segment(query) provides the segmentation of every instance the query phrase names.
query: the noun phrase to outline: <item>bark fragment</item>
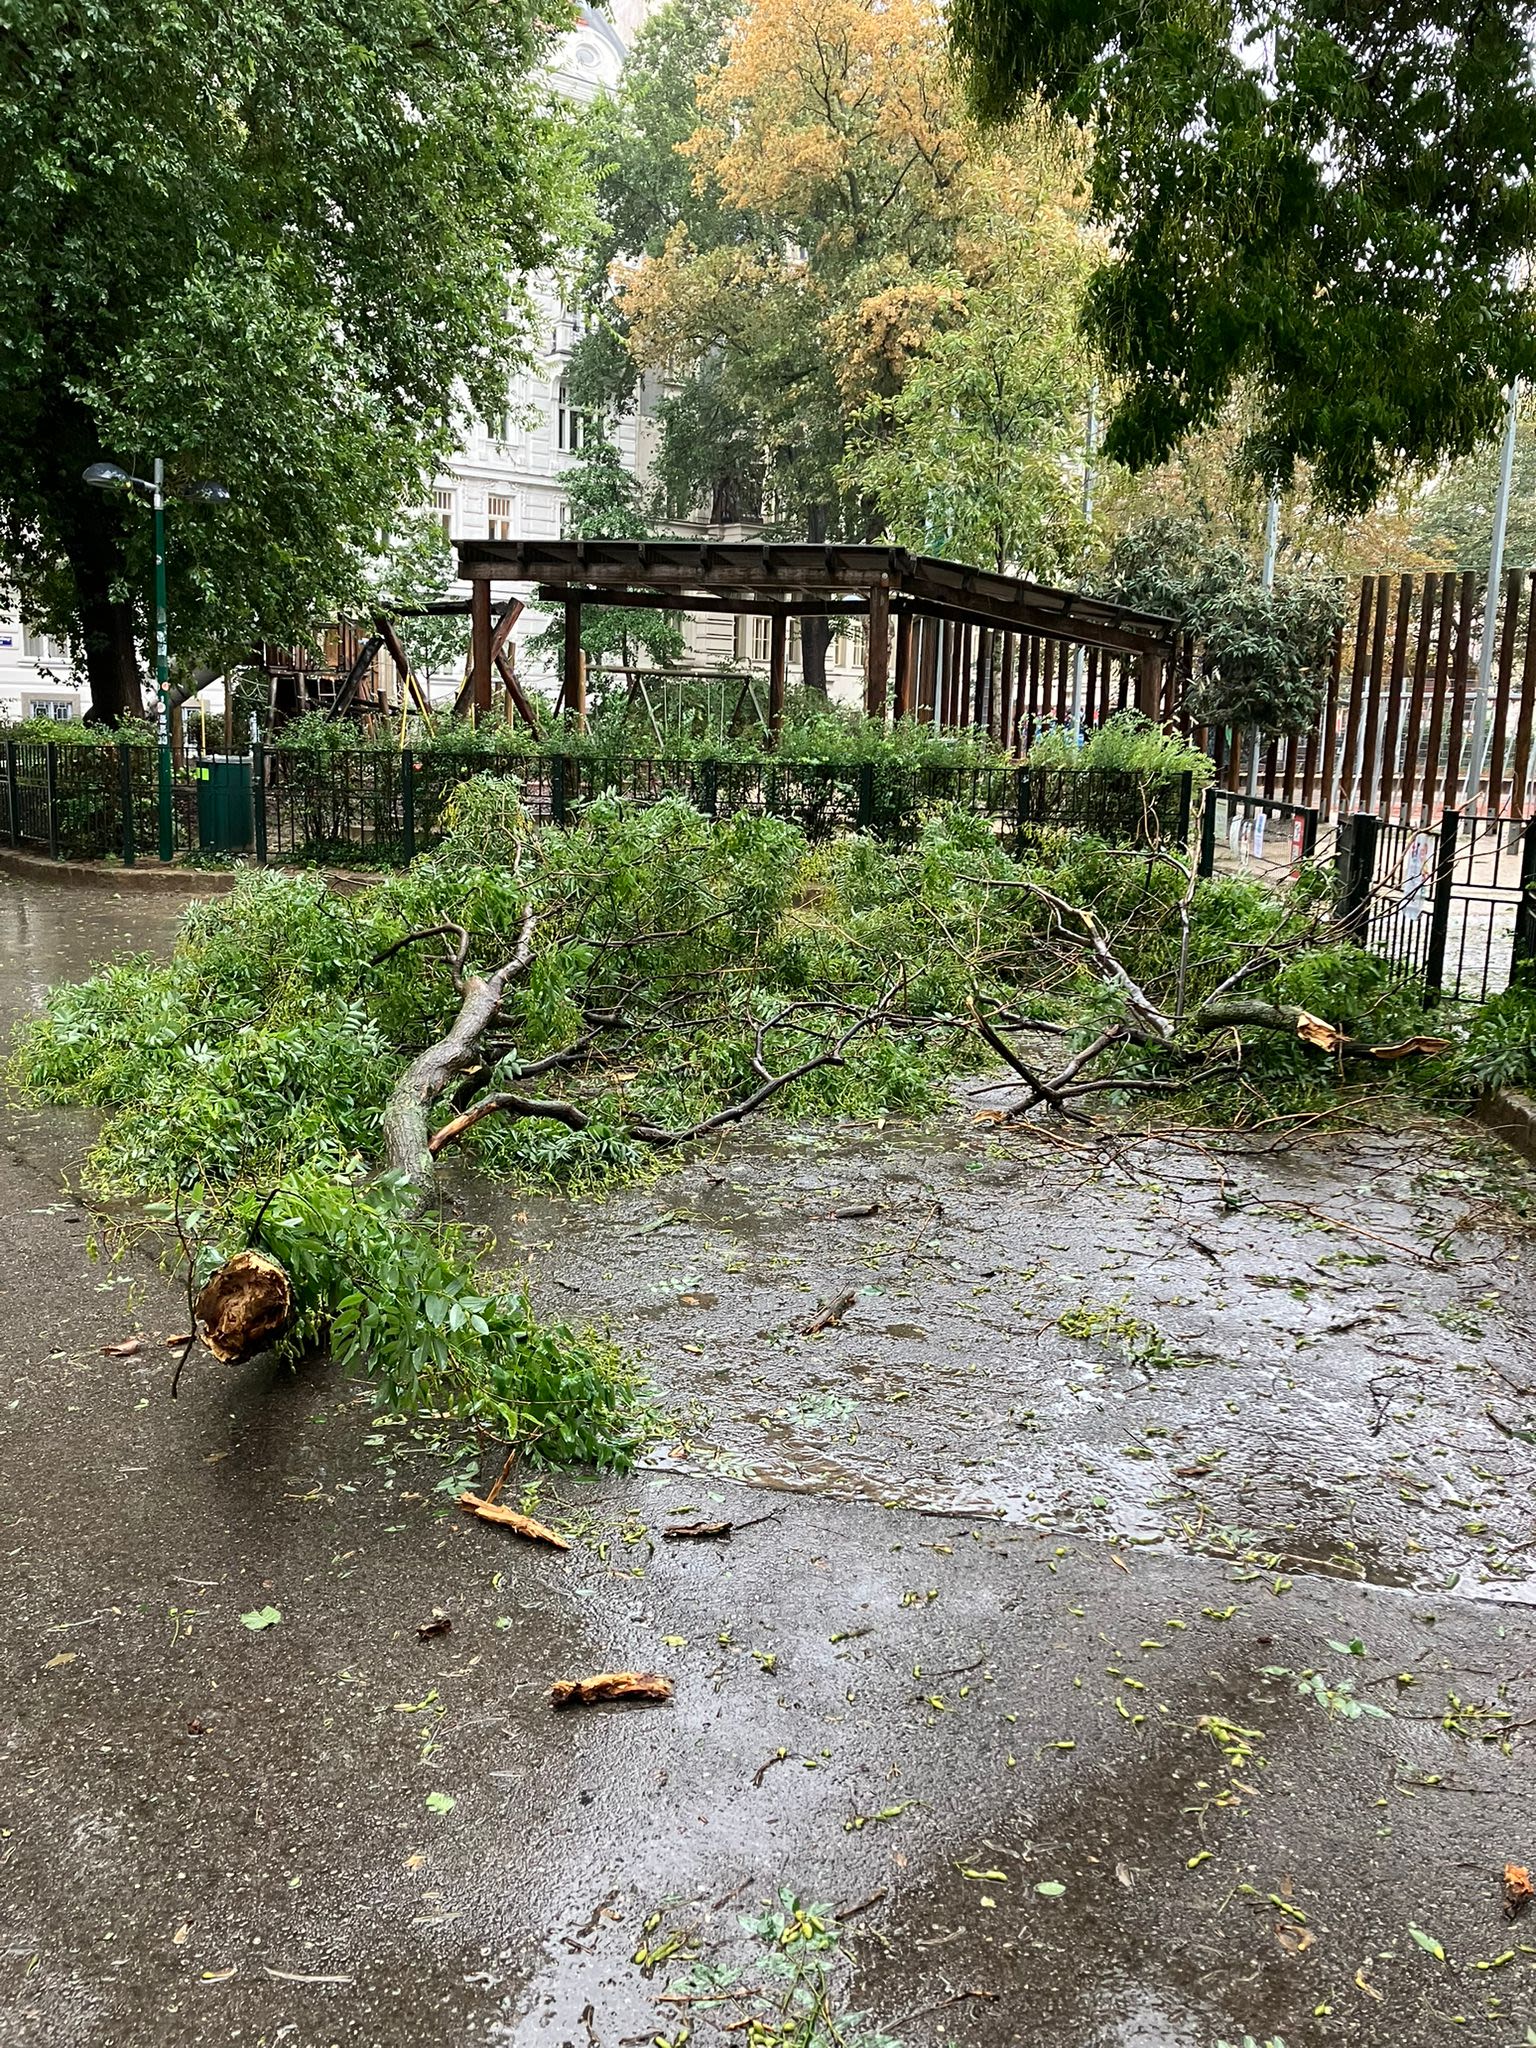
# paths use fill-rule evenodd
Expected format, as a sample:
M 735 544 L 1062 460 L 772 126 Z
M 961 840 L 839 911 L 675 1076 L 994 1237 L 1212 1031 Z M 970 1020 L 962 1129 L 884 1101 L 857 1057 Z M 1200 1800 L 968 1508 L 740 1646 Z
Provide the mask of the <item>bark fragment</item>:
M 551 1704 L 558 1711 L 575 1706 L 617 1701 L 662 1702 L 673 1696 L 672 1680 L 655 1673 L 626 1671 L 600 1673 L 578 1679 L 557 1681 L 550 1689 Z

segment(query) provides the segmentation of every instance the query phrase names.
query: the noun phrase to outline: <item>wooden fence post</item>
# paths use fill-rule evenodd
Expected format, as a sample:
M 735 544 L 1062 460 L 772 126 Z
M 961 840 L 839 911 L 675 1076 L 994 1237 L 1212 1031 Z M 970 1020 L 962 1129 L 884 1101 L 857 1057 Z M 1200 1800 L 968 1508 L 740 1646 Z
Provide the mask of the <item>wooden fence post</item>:
M 883 719 L 885 714 L 889 663 L 889 591 L 883 584 L 871 589 L 869 614 L 865 648 L 864 708 L 866 716 Z M 775 614 L 775 625 L 781 623 L 780 615 Z
M 476 578 L 471 581 L 471 701 L 477 717 L 490 714 L 492 705 L 492 594 L 489 579 Z M 402 690 L 408 687 L 402 679 Z

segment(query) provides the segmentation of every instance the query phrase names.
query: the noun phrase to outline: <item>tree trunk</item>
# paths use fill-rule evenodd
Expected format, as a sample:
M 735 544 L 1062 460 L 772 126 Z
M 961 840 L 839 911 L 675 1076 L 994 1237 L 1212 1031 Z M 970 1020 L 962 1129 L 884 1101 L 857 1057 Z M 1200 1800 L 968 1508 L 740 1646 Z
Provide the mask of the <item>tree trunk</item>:
M 111 587 L 122 579 L 126 570 L 117 510 L 84 486 L 63 539 L 76 590 L 80 637 L 91 698 L 88 720 L 115 727 L 129 716 L 142 716 L 144 708 L 132 603 L 113 596 Z
M 828 700 L 827 658 L 831 636 L 830 622 L 826 616 L 807 615 L 802 618 L 800 635 L 802 680 L 806 693 Z M 828 512 L 824 504 L 809 507 L 806 517 L 807 542 L 814 543 L 825 542 L 828 529 Z

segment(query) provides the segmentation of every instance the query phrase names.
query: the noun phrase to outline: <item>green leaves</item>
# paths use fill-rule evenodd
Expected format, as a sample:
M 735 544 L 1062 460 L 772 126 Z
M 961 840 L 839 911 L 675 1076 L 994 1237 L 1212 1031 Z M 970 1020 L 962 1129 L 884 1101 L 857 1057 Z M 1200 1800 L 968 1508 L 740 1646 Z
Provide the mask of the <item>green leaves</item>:
M 1312 462 L 1319 494 L 1343 510 L 1366 509 L 1398 468 L 1470 451 L 1496 429 L 1506 380 L 1536 368 L 1536 329 L 1523 259 L 1536 237 L 1536 86 L 1528 59 L 1534 16 L 1529 0 L 1505 0 L 1472 16 L 1450 0 L 1419 0 L 1382 18 L 1334 0 L 1249 17 L 1234 7 L 1139 9 L 1093 0 L 959 0 L 950 19 L 973 103 L 988 119 L 1004 119 L 1040 93 L 1052 109 L 1083 121 L 1094 138 L 1091 177 L 1095 214 L 1109 229 L 1109 252 L 1088 290 L 1085 324 L 1122 391 L 1104 450 L 1137 470 L 1165 460 L 1183 435 L 1216 419 L 1240 382 L 1252 415 L 1241 457 L 1258 475 L 1283 484 L 1298 461 Z
M 1158 514 L 1119 536 L 1099 581 L 1105 593 L 1128 605 L 1174 618 L 1202 640 L 1202 664 L 1190 697 L 1192 715 L 1212 723 L 1256 726 L 1269 733 L 1306 730 L 1319 713 L 1335 632 L 1343 620 L 1341 585 L 1333 578 L 1295 578 L 1264 590 L 1247 556 L 1234 544 L 1214 545 L 1204 524 L 1194 519 Z
M 141 464 L 161 453 L 173 484 L 217 476 L 232 495 L 217 509 L 177 500 L 169 529 L 170 643 L 177 654 L 242 658 L 254 638 L 293 639 L 325 617 L 368 610 L 381 545 L 454 445 L 463 397 L 487 419 L 505 410 L 507 370 L 527 341 L 523 279 L 568 241 L 580 210 L 569 119 L 544 107 L 535 72 L 552 35 L 529 0 L 465 11 L 440 0 L 366 0 L 347 9 L 273 9 L 262 0 L 187 0 L 169 11 L 138 0 L 66 14 L 44 0 L 19 0 L 6 21 L 14 50 L 27 54 L 0 126 L 0 224 L 6 246 L 29 253 L 0 321 L 0 520 L 26 615 L 78 638 L 86 599 L 103 646 L 90 650 L 98 710 L 116 710 L 107 591 L 138 611 L 149 582 L 150 523 L 139 506 L 84 487 L 81 465 L 106 453 Z
M 247 1611 L 240 1616 L 240 1621 L 245 1628 L 253 1632 L 262 1632 L 280 1623 L 283 1617 L 280 1609 L 271 1605 L 266 1605 L 260 1608 Z
M 1423 1950 L 1443 1964 L 1447 1959 L 1443 1946 L 1437 1938 L 1411 1923 L 1407 1929 L 1413 1941 Z

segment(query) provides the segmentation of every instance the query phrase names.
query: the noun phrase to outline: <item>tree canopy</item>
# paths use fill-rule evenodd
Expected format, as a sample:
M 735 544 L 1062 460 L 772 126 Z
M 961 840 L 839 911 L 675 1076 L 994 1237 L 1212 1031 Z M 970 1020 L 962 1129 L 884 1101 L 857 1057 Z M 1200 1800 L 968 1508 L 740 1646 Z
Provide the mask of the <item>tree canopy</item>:
M 0 537 L 26 614 L 82 646 L 97 714 L 113 719 L 138 703 L 137 648 L 150 578 L 148 514 L 140 504 L 84 486 L 84 465 L 108 458 L 141 475 L 161 456 L 172 488 L 213 476 L 231 492 L 225 506 L 174 503 L 168 525 L 172 648 L 220 659 L 259 638 L 288 639 L 363 594 L 401 508 L 419 500 L 453 441 L 456 414 L 500 408 L 520 332 L 517 277 L 544 262 L 568 232 L 578 190 L 563 118 L 542 110 L 530 79 L 549 30 L 530 0 L 466 10 L 435 0 L 366 0 L 275 11 L 258 0 L 191 0 L 175 9 L 122 0 L 82 13 L 45 0 L 17 0 L 9 12 L 0 103 L 0 231 L 11 258 L 0 327 Z
M 1151 518 L 1118 537 L 1099 580 L 1104 593 L 1126 604 L 1176 619 L 1200 640 L 1200 670 L 1190 693 L 1188 709 L 1199 723 L 1253 727 L 1271 733 L 1305 731 L 1320 712 L 1333 641 L 1344 622 L 1341 582 L 1326 575 L 1295 575 L 1265 589 L 1240 545 L 1214 541 L 1208 528 L 1196 520 L 1165 515 Z
M 1037 93 L 1056 111 L 1091 124 L 1093 199 L 1111 245 L 1086 298 L 1086 329 L 1120 388 L 1106 451 L 1136 469 L 1166 459 L 1183 435 L 1216 419 L 1239 379 L 1251 379 L 1257 408 L 1242 456 L 1263 479 L 1284 485 L 1300 459 L 1314 464 L 1316 489 L 1336 509 L 1366 507 L 1399 469 L 1467 452 L 1497 427 L 1503 383 L 1536 367 L 1536 324 L 1524 259 L 1536 236 L 1536 93 L 1531 54 L 1536 7 L 1519 0 L 1469 10 L 1448 0 L 1395 0 L 1367 9 L 1339 0 L 1281 0 L 1267 7 L 1144 8 L 1118 0 L 956 0 L 952 24 L 972 103 L 985 118 L 1006 119 Z
M 1073 530 L 1062 475 L 1086 384 L 1074 323 L 1082 270 L 1080 176 L 1070 139 L 1038 117 L 1015 125 L 1005 150 L 975 132 L 955 92 L 941 11 L 928 0 L 902 0 L 876 11 L 860 0 L 755 0 L 733 22 L 707 0 L 687 0 L 653 15 L 614 103 L 595 110 L 589 129 L 606 232 L 593 271 L 605 337 L 619 337 L 630 366 L 609 388 L 627 398 L 638 367 L 662 380 L 656 474 L 674 515 L 706 506 L 717 520 L 761 515 L 776 529 L 803 538 L 899 536 L 942 552 L 1052 566 Z M 613 367 L 607 338 L 589 345 L 588 364 Z M 815 663 L 814 629 L 804 635 L 808 676 Z

